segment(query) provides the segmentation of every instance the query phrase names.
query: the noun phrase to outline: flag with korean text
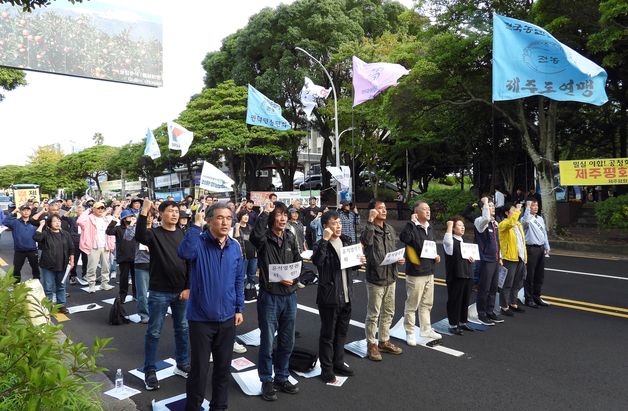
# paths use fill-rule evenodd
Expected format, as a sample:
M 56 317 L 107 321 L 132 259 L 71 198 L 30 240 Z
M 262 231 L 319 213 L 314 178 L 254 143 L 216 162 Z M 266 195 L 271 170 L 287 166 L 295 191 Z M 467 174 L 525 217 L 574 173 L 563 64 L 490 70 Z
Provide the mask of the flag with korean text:
M 313 118 L 312 117 L 312 113 L 313 109 L 317 106 L 317 100 L 322 98 L 323 99 L 327 98 L 331 92 L 331 88 L 327 89 L 321 86 L 314 84 L 312 80 L 307 77 L 305 77 L 304 85 L 301 91 L 300 97 L 303 109 L 309 119 Z
M 361 60 L 357 57 L 353 55 L 353 80 L 354 98 L 353 107 L 358 105 L 373 98 L 391 86 L 396 86 L 400 77 L 410 72 L 400 64 L 380 62 L 374 63 L 367 63 Z
M 283 131 L 288 130 L 292 128 L 288 121 L 282 117 L 281 106 L 268 98 L 249 84 L 248 89 L 247 109 L 246 124 L 261 126 Z
M 180 125 L 174 122 L 168 122 L 169 149 L 181 150 L 181 157 L 186 154 L 193 140 L 193 133 L 186 129 Z
M 492 97 L 493 101 L 510 100 L 536 95 L 541 95 L 551 99 L 562 101 L 577 101 L 600 106 L 608 100 L 605 90 L 607 74 L 604 69 L 567 46 L 561 43 L 548 32 L 540 27 L 523 21 L 495 14 L 493 14 L 493 48 Z
M 159 147 L 155 137 L 151 129 L 149 128 L 146 135 L 146 144 L 144 152 L 144 155 L 149 157 L 154 160 L 160 157 L 161 155 Z

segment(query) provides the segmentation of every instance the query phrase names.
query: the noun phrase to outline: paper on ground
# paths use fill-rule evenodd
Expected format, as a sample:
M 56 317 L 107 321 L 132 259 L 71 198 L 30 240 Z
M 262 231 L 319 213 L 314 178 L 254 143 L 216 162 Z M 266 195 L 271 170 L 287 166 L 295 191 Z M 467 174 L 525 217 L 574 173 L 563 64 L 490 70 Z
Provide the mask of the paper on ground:
M 163 400 L 158 401 L 152 400 L 152 411 L 170 411 L 178 409 L 184 409 L 186 397 L 185 393 L 179 395 L 167 398 Z M 209 411 L 209 403 L 205 398 L 201 406 L 202 410 Z
M 441 334 L 450 335 L 454 335 L 448 330 L 449 326 L 448 318 L 445 318 L 435 323 L 432 323 L 432 328 L 437 332 Z
M 260 344 L 261 330 L 258 328 L 255 329 L 247 333 L 240 335 L 237 336 L 241 343 L 251 346 L 259 346 Z
M 131 314 L 133 315 L 128 315 L 124 318 L 126 318 L 132 322 L 135 323 L 140 323 L 141 321 L 141 316 L 138 314 Z
M 328 385 L 337 387 L 340 387 L 347 381 L 348 377 L 346 376 L 336 376 L 336 380 L 333 382 L 325 384 Z
M 84 304 L 84 305 L 68 307 L 68 310 L 70 314 L 72 314 L 80 312 L 90 311 L 100 309 L 104 307 L 94 303 L 89 303 L 91 304 Z M 91 309 L 87 307 L 92 306 Z
M 320 366 L 320 362 L 321 361 L 317 360 L 315 367 L 311 370 L 307 372 L 302 372 L 293 370 L 294 373 L 302 377 L 307 378 L 312 378 L 321 375 L 322 371 Z
M 176 361 L 171 358 L 167 359 L 156 363 L 157 377 L 160 381 L 166 378 L 170 377 L 174 375 L 174 369 L 176 365 Z M 143 370 L 142 372 L 143 367 L 138 367 L 140 368 L 129 370 L 128 372 L 138 378 L 144 381 L 145 377 Z
M 122 400 L 130 397 L 136 394 L 140 393 L 140 391 L 136 389 L 123 385 L 121 388 L 114 388 L 104 393 L 105 394 L 115 398 L 119 400 Z
M 262 394 L 262 384 L 259 378 L 258 371 L 256 368 L 251 370 L 242 372 L 232 373 L 233 378 L 243 391 L 246 395 L 255 396 Z M 299 382 L 291 376 L 289 378 L 290 383 L 296 384 Z
M 103 300 L 102 301 L 102 302 L 110 305 L 113 305 L 115 298 L 111 298 Z M 133 298 L 131 295 L 127 295 L 125 299 L 125 303 L 130 302 L 134 299 Z
M 255 364 L 246 358 L 244 357 L 238 357 L 240 358 L 233 359 L 231 362 L 231 367 L 232 367 L 238 371 L 241 371 L 248 368 L 255 366 Z
M 344 348 L 348 351 L 353 353 L 362 358 L 365 358 L 367 355 L 367 341 L 368 340 L 364 339 L 345 344 Z

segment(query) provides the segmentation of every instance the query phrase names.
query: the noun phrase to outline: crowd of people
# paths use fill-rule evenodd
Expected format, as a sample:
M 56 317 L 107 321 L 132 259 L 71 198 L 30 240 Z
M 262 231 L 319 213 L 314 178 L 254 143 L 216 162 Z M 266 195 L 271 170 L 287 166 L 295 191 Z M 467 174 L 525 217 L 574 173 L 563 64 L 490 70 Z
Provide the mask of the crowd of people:
M 277 201 L 273 193 L 257 212 L 251 199 L 237 204 L 212 197 L 156 200 L 134 198 L 128 201 L 54 200 L 39 208 L 32 202 L 21 205 L 2 222 L 12 231 L 14 242 L 14 277 L 20 282 L 23 265 L 28 260 L 34 278 L 40 278 L 47 297 L 61 306 L 60 311 L 67 314 L 64 276 L 69 270 L 71 285 L 77 281 L 76 263 L 82 258 L 83 276 L 90 292 L 96 292 L 97 269 L 100 265 L 100 290 L 113 290 L 110 273 L 114 256 L 120 277 L 119 298 L 122 303 L 130 293 L 136 300 L 141 323 L 147 324 L 144 345 L 144 372 L 147 391 L 160 388 L 156 372 L 156 355 L 167 310 L 172 312 L 175 341 L 175 374 L 186 378 L 187 410 L 198 410 L 203 400 L 209 371 L 209 362 L 213 360 L 211 409 L 226 409 L 230 366 L 233 353 L 247 350 L 235 341 L 236 327 L 243 322 L 244 298 L 257 298 L 257 321 L 260 331 L 258 370 L 263 400 L 276 401 L 278 392 L 296 394 L 300 389 L 290 382 L 289 360 L 294 346 L 298 288 L 304 287 L 293 267 L 302 267 L 303 252 L 311 249 L 311 261 L 316 268 L 317 302 L 320 318 L 319 355 L 323 382 L 334 382 L 337 375 L 352 376 L 355 371 L 344 362 L 343 352 L 352 310 L 354 272 L 364 266 L 368 301 L 365 323 L 368 359 L 382 362 L 382 353 L 400 355 L 404 350 L 391 341 L 390 329 L 395 309 L 395 292 L 400 266 L 405 265 L 406 292 L 403 321 L 407 346 L 417 346 L 416 317 L 417 311 L 421 341 L 437 341 L 443 337 L 432 328 L 430 316 L 434 301 L 434 272 L 441 259 L 437 252 L 430 205 L 419 200 L 399 236 L 387 220 L 386 202 L 375 198 L 368 204 L 368 220 L 362 225 L 358 208 L 345 201 L 336 208 L 320 207 L 314 196 L 304 208 L 298 200 L 288 205 Z M 448 301 L 446 305 L 450 334 L 461 335 L 474 330 L 467 315 L 474 281 L 477 285 L 478 322 L 490 327 L 524 310 L 523 305 L 533 308 L 549 305 L 541 298 L 545 257 L 550 251 L 546 228 L 535 198 L 528 199 L 522 216 L 522 203 L 505 203 L 499 207 L 486 195 L 479 202 L 469 207 L 462 216 L 454 216 L 447 222 L 443 242 Z M 471 220 L 480 261 L 475 261 L 465 245 L 465 218 Z M 345 248 L 361 243 L 361 254 L 351 267 L 342 263 Z M 399 240 L 405 247 L 405 257 L 386 259 L 398 249 Z M 522 286 L 525 291 L 525 302 L 516 298 Z M 494 310 L 498 291 L 500 315 Z M 475 207 L 481 215 L 472 214 Z

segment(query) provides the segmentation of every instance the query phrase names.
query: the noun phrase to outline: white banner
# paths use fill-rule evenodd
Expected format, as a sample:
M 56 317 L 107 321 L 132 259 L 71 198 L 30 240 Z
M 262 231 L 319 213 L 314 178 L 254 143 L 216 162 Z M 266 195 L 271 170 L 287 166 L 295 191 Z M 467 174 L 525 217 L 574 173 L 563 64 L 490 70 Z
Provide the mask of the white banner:
M 204 161 L 204 162 L 200 178 L 200 187 L 211 192 L 226 192 L 233 191 L 233 184 L 236 184 L 232 179 L 210 163 Z
M 173 174 L 158 176 L 154 178 L 154 183 L 155 187 L 163 187 L 173 185 L 178 185 L 180 181 L 179 182 L 179 177 L 177 173 L 171 173 Z

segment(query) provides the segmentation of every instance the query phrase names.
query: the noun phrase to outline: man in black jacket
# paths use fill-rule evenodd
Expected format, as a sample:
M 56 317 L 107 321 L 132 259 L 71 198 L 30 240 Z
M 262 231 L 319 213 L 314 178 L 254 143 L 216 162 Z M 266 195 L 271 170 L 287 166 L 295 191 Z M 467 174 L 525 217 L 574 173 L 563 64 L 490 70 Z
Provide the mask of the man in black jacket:
M 321 322 L 319 345 L 319 356 L 322 370 L 321 377 L 326 384 L 335 381 L 335 375 L 354 376 L 353 370 L 344 364 L 344 347 L 351 314 L 352 280 L 349 271 L 356 267 L 341 269 L 341 248 L 352 244 L 351 238 L 342 234 L 342 229 L 339 214 L 333 210 L 321 216 L 321 222 L 324 228 L 323 237 L 314 246 L 312 261 L 317 267 L 319 279 L 318 283 L 317 300 Z M 362 255 L 361 260 L 362 264 L 366 264 L 366 258 Z
M 414 334 L 417 308 L 420 316 L 420 336 L 425 338 L 438 339 L 443 337 L 432 329 L 430 315 L 433 304 L 434 290 L 434 265 L 440 263 L 440 256 L 438 255 L 421 258 L 423 249 L 436 251 L 435 239 L 432 227 L 429 223 L 431 212 L 429 205 L 423 201 L 418 201 L 414 208 L 414 212 L 411 217 L 411 221 L 407 223 L 400 235 L 400 240 L 407 246 L 408 256 L 406 263 L 406 298 L 404 312 L 404 327 L 406 331 L 406 341 L 409 346 L 416 346 L 416 338 Z
M 259 327 L 261 331 L 258 366 L 259 377 L 262 384 L 262 399 L 269 401 L 277 400 L 276 390 L 296 395 L 300 389 L 288 381 L 290 375 L 288 366 L 294 343 L 295 326 L 297 305 L 296 301 L 297 279 L 271 281 L 269 274 L 269 265 L 283 265 L 300 262 L 301 258 L 295 236 L 286 227 L 288 216 L 287 206 L 280 202 L 268 202 L 264 210 L 257 218 L 249 240 L 257 248 L 260 286 L 257 306 Z M 277 332 L 277 348 L 273 354 L 273 341 L 275 332 Z M 273 381 L 273 363 L 275 375 Z

